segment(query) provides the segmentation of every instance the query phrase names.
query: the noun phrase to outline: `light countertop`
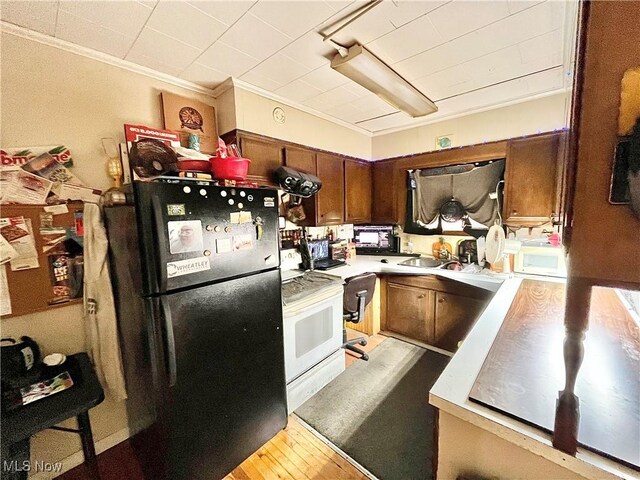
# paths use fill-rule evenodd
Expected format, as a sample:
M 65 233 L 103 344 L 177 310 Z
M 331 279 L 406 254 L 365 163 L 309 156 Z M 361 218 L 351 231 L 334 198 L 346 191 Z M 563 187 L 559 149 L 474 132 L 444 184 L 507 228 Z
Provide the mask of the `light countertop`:
M 345 266 L 334 268 L 324 272 L 328 274 L 338 276 L 344 279 L 368 272 L 380 274 L 419 275 L 433 275 L 439 277 L 446 278 L 488 290 L 492 292 L 496 292 L 504 280 L 509 276 L 489 273 L 466 273 L 457 271 L 445 270 L 434 268 L 424 268 L 409 266 L 397 265 L 411 257 L 403 256 L 376 256 L 358 255 L 354 259 L 350 259 Z M 385 258 L 389 263 L 381 262 Z

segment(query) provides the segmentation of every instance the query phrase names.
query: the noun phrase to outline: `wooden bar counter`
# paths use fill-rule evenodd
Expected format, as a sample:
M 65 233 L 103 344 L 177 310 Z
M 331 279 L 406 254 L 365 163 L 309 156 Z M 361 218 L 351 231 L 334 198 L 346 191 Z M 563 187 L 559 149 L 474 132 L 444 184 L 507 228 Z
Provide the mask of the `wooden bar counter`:
M 564 382 L 563 352 L 565 284 L 524 280 L 516 295 L 470 394 L 470 399 L 549 432 L 553 430 L 557 392 Z M 576 386 L 576 393 L 580 399 L 580 423 L 578 437 L 579 444 L 637 469 L 640 464 L 640 328 L 614 289 L 593 287 L 589 326 L 585 342 L 585 355 Z
M 565 281 L 561 279 L 534 280 L 515 277 L 505 280 L 429 393 L 429 403 L 438 409 L 437 461 L 434 467 L 438 478 L 456 478 L 460 475 L 478 475 L 489 478 L 619 479 L 638 478 L 637 460 L 640 449 L 640 325 L 614 290 L 594 287 L 589 325 L 585 343 L 585 358 L 578 377 L 576 392 L 580 399 L 581 415 L 578 440 L 580 444 L 575 457 L 553 447 L 551 431 L 553 427 L 557 394 L 564 386 L 564 365 L 563 358 Z

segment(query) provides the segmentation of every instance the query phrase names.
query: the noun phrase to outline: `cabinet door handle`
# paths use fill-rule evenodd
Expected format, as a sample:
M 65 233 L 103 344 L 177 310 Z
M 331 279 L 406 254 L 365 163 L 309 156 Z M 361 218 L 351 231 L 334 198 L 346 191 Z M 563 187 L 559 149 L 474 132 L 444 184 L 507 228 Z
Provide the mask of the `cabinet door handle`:
M 417 298 L 425 298 L 426 294 L 421 294 L 417 296 L 419 297 Z
M 442 303 L 446 300 L 443 298 L 439 298 L 438 301 L 438 303 Z

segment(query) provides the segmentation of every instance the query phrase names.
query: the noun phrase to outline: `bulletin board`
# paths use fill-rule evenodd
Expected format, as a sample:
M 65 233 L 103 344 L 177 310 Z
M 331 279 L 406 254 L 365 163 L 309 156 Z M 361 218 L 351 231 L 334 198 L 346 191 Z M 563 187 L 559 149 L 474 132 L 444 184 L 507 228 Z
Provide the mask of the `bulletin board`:
M 50 303 L 56 300 L 53 290 L 55 282 L 52 276 L 49 257 L 52 250 L 44 253 L 43 248 L 48 245 L 47 236 L 42 236 L 48 230 L 57 227 L 65 228 L 81 239 L 83 234 L 82 214 L 84 207 L 83 202 L 75 202 L 56 206 L 53 211 L 58 213 L 53 213 L 45 211 L 46 205 L 2 205 L 0 218 L 23 217 L 30 220 L 39 266 L 35 268 L 13 271 L 9 262 L 1 266 L 5 270 L 11 308 L 11 313 L 2 316 L 3 319 L 60 307 L 82 302 L 82 296 L 57 303 Z

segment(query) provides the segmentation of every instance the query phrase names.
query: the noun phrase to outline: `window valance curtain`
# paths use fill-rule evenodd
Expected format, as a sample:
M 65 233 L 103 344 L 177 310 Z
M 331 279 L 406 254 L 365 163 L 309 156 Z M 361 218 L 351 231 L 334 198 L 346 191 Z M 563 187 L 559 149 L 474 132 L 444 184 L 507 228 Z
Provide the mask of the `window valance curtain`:
M 435 169 L 415 170 L 414 175 L 416 185 L 415 194 L 414 221 L 427 225 L 436 219 L 443 203 L 453 198 L 461 203 L 471 219 L 488 227 L 492 225 L 498 217 L 498 206 L 496 201 L 489 198 L 489 194 L 495 191 L 498 183 L 502 178 L 505 164 L 504 160 L 497 160 L 489 164 L 473 168 L 465 165 Z

